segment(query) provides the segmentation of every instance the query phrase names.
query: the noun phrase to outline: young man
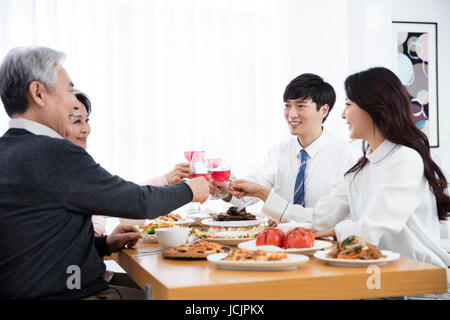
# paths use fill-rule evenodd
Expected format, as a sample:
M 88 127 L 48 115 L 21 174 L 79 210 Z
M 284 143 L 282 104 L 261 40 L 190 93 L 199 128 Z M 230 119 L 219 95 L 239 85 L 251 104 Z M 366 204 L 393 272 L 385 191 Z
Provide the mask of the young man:
M 163 187 L 139 186 L 111 174 L 98 165 L 86 151 L 64 139 L 70 132 L 70 117 L 78 107 L 70 78 L 60 63 L 64 55 L 50 48 L 15 48 L 8 53 L 0 67 L 0 95 L 6 111 L 11 118 L 10 128 L 0 139 L 0 299 L 75 299 L 93 297 L 97 295 L 117 297 L 103 278 L 105 265 L 98 257 L 120 249 L 127 243 L 135 243 L 139 236 L 134 227 L 117 229 L 109 236 L 94 238 L 91 213 L 100 213 L 110 216 L 138 219 L 153 218 L 171 211 L 191 201 L 205 202 L 208 196 L 208 183 L 202 178 Z
M 300 204 L 307 207 L 315 207 L 317 202 L 322 196 L 330 194 L 343 180 L 344 173 L 354 165 L 359 157 L 359 153 L 347 143 L 333 136 L 324 130 L 322 125 L 333 108 L 336 98 L 334 89 L 319 76 L 312 74 L 302 74 L 291 81 L 287 86 L 283 95 L 284 103 L 284 116 L 292 137 L 275 146 L 269 153 L 263 166 L 245 179 L 262 187 L 271 193 L 265 201 L 263 209 L 265 213 L 277 212 L 281 215 L 271 215 L 280 218 L 287 202 Z M 225 185 L 210 181 L 210 193 L 219 191 L 228 195 L 223 199 L 239 206 L 242 202 L 231 194 Z M 259 200 L 258 198 L 246 198 L 245 203 L 249 205 Z

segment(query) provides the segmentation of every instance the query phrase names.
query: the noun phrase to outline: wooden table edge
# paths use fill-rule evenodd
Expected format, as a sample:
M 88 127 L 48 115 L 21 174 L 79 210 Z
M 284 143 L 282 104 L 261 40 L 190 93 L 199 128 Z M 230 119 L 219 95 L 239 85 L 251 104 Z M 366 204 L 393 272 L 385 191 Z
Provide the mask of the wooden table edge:
M 437 267 L 425 270 L 395 271 L 389 274 L 387 279 L 382 275 L 382 286 L 388 284 L 389 290 L 370 289 L 361 287 L 361 282 L 370 276 L 359 273 L 359 275 L 344 275 L 336 279 L 333 288 L 328 288 L 329 276 L 325 276 L 313 279 L 285 279 L 278 281 L 264 281 L 221 284 L 215 285 L 213 291 L 208 285 L 171 288 L 167 287 L 142 267 L 129 253 L 121 251 L 112 255 L 112 257 L 144 291 L 147 284 L 152 285 L 153 299 L 186 300 L 293 300 L 337 300 L 374 298 L 409 295 L 408 296 L 436 293 L 447 293 L 446 269 Z M 398 287 L 398 282 L 395 276 L 395 272 L 402 272 L 402 276 L 420 279 L 419 285 L 415 288 Z M 274 285 L 274 282 L 279 282 L 279 285 Z M 211 297 L 211 291 L 215 293 Z

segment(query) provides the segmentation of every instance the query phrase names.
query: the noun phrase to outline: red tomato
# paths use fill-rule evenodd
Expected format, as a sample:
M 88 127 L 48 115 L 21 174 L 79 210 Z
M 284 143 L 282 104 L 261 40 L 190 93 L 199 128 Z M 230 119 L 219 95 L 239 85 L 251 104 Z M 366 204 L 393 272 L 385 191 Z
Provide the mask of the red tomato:
M 257 246 L 268 245 L 273 245 L 282 248 L 284 245 L 284 239 L 285 235 L 283 231 L 279 229 L 273 228 L 267 228 L 262 231 L 256 235 L 256 244 Z
M 309 248 L 313 246 L 314 244 L 314 236 L 311 230 L 302 228 L 301 227 L 297 227 L 297 228 L 292 229 L 287 232 L 284 241 L 284 245 L 285 249 L 290 248 Z

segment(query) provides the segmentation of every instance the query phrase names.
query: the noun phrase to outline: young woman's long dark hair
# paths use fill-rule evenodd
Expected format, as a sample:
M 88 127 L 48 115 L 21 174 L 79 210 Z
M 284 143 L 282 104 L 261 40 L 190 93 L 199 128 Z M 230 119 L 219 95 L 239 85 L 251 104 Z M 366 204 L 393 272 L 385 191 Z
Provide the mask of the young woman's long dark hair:
M 430 188 L 435 196 L 437 201 L 437 208 L 439 220 L 446 220 L 450 209 L 450 198 L 446 191 L 448 184 L 446 179 L 440 168 L 432 159 L 430 153 L 429 141 L 426 135 L 416 127 L 412 120 L 410 108 L 409 97 L 406 90 L 397 76 L 389 70 L 381 67 L 376 67 L 351 75 L 345 81 L 345 89 L 348 99 L 354 102 L 362 109 L 369 113 L 376 126 L 384 137 L 393 143 L 409 147 L 417 151 L 423 159 L 425 176 L 428 181 Z M 363 145 L 363 156 L 346 174 L 354 172 L 359 172 L 367 163 L 366 155 L 368 148 L 366 142 Z

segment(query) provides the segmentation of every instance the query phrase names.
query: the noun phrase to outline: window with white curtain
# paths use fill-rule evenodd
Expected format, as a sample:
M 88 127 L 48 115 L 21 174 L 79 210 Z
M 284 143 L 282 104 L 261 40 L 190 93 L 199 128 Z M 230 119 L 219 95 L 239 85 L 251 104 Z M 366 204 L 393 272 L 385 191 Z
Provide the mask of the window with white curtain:
M 245 1 L 105 0 L 66 0 L 2 1 L 0 6 L 2 38 L 0 52 L 2 58 L 13 46 L 45 45 L 67 53 L 64 65 L 76 87 L 90 95 L 93 106 L 91 121 L 92 132 L 88 141 L 88 151 L 105 169 L 134 181 L 142 181 L 149 177 L 167 172 L 175 163 L 184 161 L 183 151 L 194 145 L 209 149 L 218 149 L 230 163 L 234 172 L 241 175 L 250 170 L 264 157 L 268 147 L 283 138 L 287 133 L 282 116 L 283 104 L 281 96 L 287 81 L 286 75 L 289 65 L 287 42 L 289 34 L 287 16 L 290 2 L 265 0 Z M 0 119 L 2 132 L 7 128 L 7 115 L 3 111 Z
M 234 175 L 241 177 L 253 170 L 263 159 L 269 147 L 290 135 L 284 120 L 282 95 L 285 87 L 292 78 L 304 72 L 318 73 L 334 86 L 338 94 L 338 101 L 326 124 L 333 133 L 343 138 L 347 137 L 345 123 L 340 119 L 344 98 L 342 85 L 351 64 L 349 56 L 358 57 L 358 50 L 349 51 L 348 30 L 354 17 L 361 17 L 358 13 L 349 14 L 348 1 L 321 0 L 314 2 L 294 0 L 0 0 L 0 58 L 15 46 L 43 45 L 51 47 L 68 54 L 64 65 L 76 87 L 89 95 L 93 106 L 88 151 L 101 165 L 111 172 L 136 182 L 167 172 L 175 163 L 185 161 L 182 152 L 200 145 L 203 149 L 221 152 L 231 166 Z M 0 129 L 3 133 L 9 124 L 6 112 L 0 111 Z M 387 47 L 382 52 L 392 52 Z M 359 45 L 353 41 L 353 49 Z

